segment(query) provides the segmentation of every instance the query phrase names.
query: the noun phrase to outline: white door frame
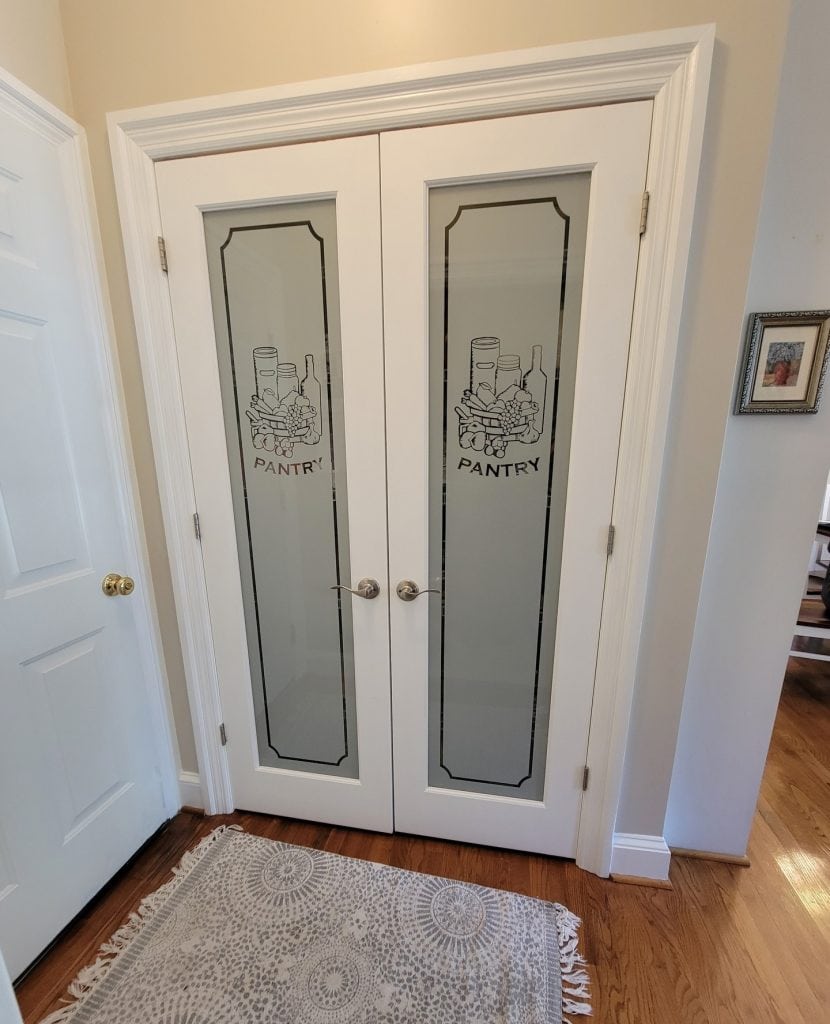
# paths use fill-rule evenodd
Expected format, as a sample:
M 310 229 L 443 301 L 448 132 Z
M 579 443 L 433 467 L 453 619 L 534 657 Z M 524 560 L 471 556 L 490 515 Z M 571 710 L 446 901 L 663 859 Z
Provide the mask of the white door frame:
M 98 360 L 100 410 L 113 481 L 119 505 L 117 510 L 127 569 L 137 582 L 132 600 L 144 681 L 162 785 L 165 812 L 171 817 L 181 806 L 178 784 L 179 752 L 172 723 L 168 687 L 161 650 L 161 643 L 132 453 L 124 410 L 125 403 L 108 292 L 84 128 L 5 70 L 0 67 L 0 109 L 38 133 L 57 149 L 61 163 L 67 207 L 72 224 L 76 264 L 91 343 Z
M 652 202 L 638 272 L 614 508 L 616 547 L 608 566 L 588 755 L 592 781 L 584 797 L 576 864 L 603 876 L 609 873 L 649 570 L 699 168 L 715 28 L 707 25 L 618 38 L 474 57 L 165 104 L 109 114 L 108 125 L 129 278 L 139 344 L 205 807 L 209 814 L 233 809 L 230 775 L 217 728 L 222 718 L 202 560 L 191 522 L 195 507 L 168 289 L 159 262 L 157 240 L 161 233 L 154 169 L 155 160 L 439 123 L 639 99 L 655 101 L 647 183 Z
M 23 1024 L 22 1018 L 19 1007 L 3 956 L 0 951 L 0 1020 L 5 1024 Z

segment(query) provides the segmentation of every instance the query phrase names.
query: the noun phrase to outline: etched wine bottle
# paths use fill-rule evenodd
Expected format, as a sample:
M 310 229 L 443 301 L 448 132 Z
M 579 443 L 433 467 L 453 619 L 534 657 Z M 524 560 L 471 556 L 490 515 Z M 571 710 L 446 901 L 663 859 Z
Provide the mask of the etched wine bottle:
M 534 417 L 533 426 L 541 433 L 543 432 L 547 383 L 547 376 L 541 369 L 542 345 L 532 345 L 532 360 L 531 369 L 524 375 L 523 382 L 524 390 L 530 393 L 532 399 L 538 406 L 538 410 Z
M 318 435 L 322 433 L 321 392 L 321 386 L 315 375 L 314 368 L 314 356 L 308 353 L 305 357 L 306 369 L 306 374 L 301 384 L 301 394 L 308 399 L 315 412 L 314 427 Z

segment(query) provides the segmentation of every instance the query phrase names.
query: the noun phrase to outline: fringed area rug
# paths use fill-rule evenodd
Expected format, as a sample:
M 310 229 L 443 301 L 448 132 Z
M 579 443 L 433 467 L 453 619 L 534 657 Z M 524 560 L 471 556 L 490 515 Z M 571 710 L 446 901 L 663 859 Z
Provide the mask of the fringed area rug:
M 83 970 L 69 990 L 76 1000 L 47 1018 L 42 1024 L 531 1024 L 560 1024 L 571 1017 L 590 1013 L 587 975 L 577 951 L 578 918 L 562 906 L 510 893 L 276 842 L 222 826 L 186 854 L 170 882 L 144 900 L 138 912 L 103 946 L 98 961 Z

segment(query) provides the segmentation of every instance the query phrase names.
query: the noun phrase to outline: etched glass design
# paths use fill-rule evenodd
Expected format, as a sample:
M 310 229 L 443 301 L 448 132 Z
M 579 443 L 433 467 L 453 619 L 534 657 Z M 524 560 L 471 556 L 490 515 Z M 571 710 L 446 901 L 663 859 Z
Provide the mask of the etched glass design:
M 326 200 L 205 213 L 204 218 L 223 410 L 232 489 L 260 764 L 355 778 L 357 766 L 351 597 L 330 587 L 350 583 L 344 440 L 335 201 Z
M 440 588 L 442 596 L 431 601 L 429 627 L 429 783 L 433 786 L 543 800 L 556 623 L 590 178 L 587 173 L 436 187 L 429 192 L 430 315 L 429 586 Z

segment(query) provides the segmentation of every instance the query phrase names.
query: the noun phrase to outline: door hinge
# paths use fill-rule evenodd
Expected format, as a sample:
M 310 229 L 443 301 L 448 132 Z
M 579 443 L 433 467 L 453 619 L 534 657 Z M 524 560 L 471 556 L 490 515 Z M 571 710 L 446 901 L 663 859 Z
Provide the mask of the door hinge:
M 639 232 L 640 236 L 644 235 L 646 231 L 650 199 L 650 193 L 645 190 L 642 197 Z
M 200 518 L 198 512 L 194 512 L 193 517 L 193 521 L 194 533 L 197 540 L 201 541 L 202 537 L 200 522 Z
M 590 771 L 589 767 L 586 764 L 583 769 L 582 782 L 582 791 L 586 791 L 588 787 Z
M 611 523 L 608 528 L 607 543 L 607 556 L 610 557 L 614 550 L 616 527 Z
M 221 744 L 223 746 L 227 745 L 227 736 L 224 722 L 219 725 L 219 732 Z
M 165 239 L 161 236 L 158 236 L 157 240 L 158 244 L 159 257 L 161 269 L 164 273 L 168 273 L 168 264 Z

